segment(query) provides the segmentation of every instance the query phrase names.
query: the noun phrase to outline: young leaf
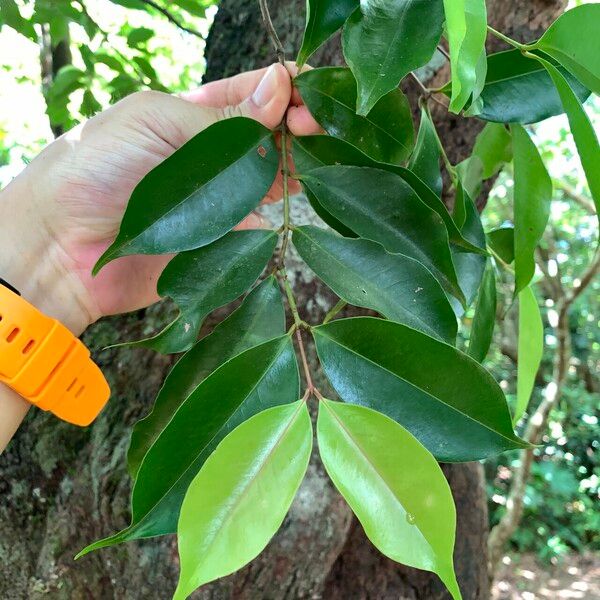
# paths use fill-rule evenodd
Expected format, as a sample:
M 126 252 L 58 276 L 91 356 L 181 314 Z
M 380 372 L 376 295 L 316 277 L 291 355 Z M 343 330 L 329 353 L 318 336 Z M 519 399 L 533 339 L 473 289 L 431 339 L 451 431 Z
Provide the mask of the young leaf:
M 409 162 L 408 167 L 440 197 L 442 190 L 442 180 L 439 161 L 440 161 L 440 153 L 436 130 L 427 110 L 424 106 L 421 111 L 421 120 L 414 151 Z
M 514 228 L 510 227 L 503 227 L 491 231 L 486 234 L 488 244 L 491 249 L 504 263 L 511 264 L 514 260 Z
M 593 126 L 586 112 L 565 78 L 558 69 L 544 59 L 538 58 L 550 75 L 556 87 L 568 118 L 571 130 L 595 205 L 597 214 L 600 215 L 600 146 Z
M 356 83 L 349 69 L 338 67 L 326 67 L 303 72 L 296 77 L 294 82 L 309 110 L 322 127 L 331 135 L 345 140 L 376 160 L 391 163 L 399 163 L 410 156 L 414 141 L 414 130 L 410 108 L 407 99 L 400 90 L 394 89 L 382 97 L 367 117 L 355 114 L 356 94 Z
M 543 353 L 544 336 L 543 325 L 536 297 L 531 287 L 527 285 L 519 294 L 519 322 L 518 345 L 517 386 L 517 401 L 514 410 L 513 423 L 517 423 L 527 409 Z
M 452 112 L 458 113 L 462 110 L 469 100 L 476 101 L 478 96 L 475 92 L 478 86 L 478 77 L 480 89 L 485 78 L 485 43 L 487 35 L 487 14 L 485 0 L 444 0 L 447 33 L 450 49 L 452 77 L 452 94 L 450 108 Z M 483 65 L 483 69 L 478 69 L 478 64 Z M 480 61 L 483 53 L 484 60 Z
M 382 97 L 396 88 L 402 79 L 411 71 L 426 64 L 432 57 L 441 36 L 444 21 L 443 0 L 362 0 L 359 7 L 353 12 L 344 26 L 343 37 L 343 48 L 344 56 L 358 83 L 358 98 L 356 102 L 356 110 L 359 115 L 368 115 Z
M 165 380 L 151 412 L 136 424 L 133 430 L 128 455 L 128 465 L 131 476 L 135 477 L 144 456 L 161 432 L 167 425 L 179 407 L 203 380 L 225 362 L 249 348 L 256 346 L 285 333 L 285 314 L 280 291 L 275 278 L 270 276 L 248 294 L 241 306 L 217 326 L 212 333 L 201 340 L 178 361 Z
M 514 167 L 514 218 L 515 258 L 515 296 L 528 285 L 535 272 L 535 264 L 534 251 L 542 236 L 548 221 L 552 196 L 552 183 L 536 147 L 523 127 L 512 124 L 511 129 L 513 141 Z
M 459 298 L 463 298 L 451 256 L 447 231 L 439 214 L 424 204 L 406 182 L 395 173 L 365 167 L 343 166 L 327 166 L 311 171 L 302 177 L 303 182 L 324 209 L 358 235 L 380 243 L 390 253 L 400 253 L 417 260 L 430 270 L 445 289 Z
M 384 415 L 364 407 L 323 400 L 319 404 L 317 428 L 319 452 L 327 472 L 360 521 L 369 540 L 386 556 L 400 563 L 437 573 L 455 600 L 462 598 L 453 569 L 453 553 L 456 524 L 456 511 L 448 483 L 434 457 L 405 429 Z
M 375 310 L 389 319 L 404 323 L 428 334 L 453 344 L 456 338 L 457 322 L 453 311 L 440 285 L 428 270 L 418 261 L 401 254 L 389 254 L 380 244 L 364 239 L 347 239 L 313 226 L 303 226 L 295 229 L 293 235 L 294 245 L 305 262 L 337 295 L 351 304 Z
M 408 429 L 439 460 L 445 462 L 457 462 L 478 460 L 511 449 L 524 447 L 524 443 L 514 435 L 510 414 L 502 391 L 489 373 L 475 361 L 455 348 L 401 324 L 369 317 L 336 320 L 313 329 L 318 354 L 325 373 L 336 391 L 345 402 L 369 407 L 385 414 Z
M 123 218 L 118 236 L 94 267 L 94 274 L 110 261 L 122 256 L 137 254 L 161 254 L 199 248 L 220 238 L 237 224 L 258 205 L 273 183 L 278 168 L 279 158 L 272 132 L 256 121 L 242 117 L 236 117 L 215 123 L 198 134 L 142 179 L 133 192 Z
M 554 22 L 537 42 L 529 47 L 538 49 L 550 55 L 568 70 L 585 86 L 595 93 L 600 95 L 600 38 L 598 34 L 598 24 L 600 20 L 600 4 L 592 3 L 578 6 L 564 13 Z
M 277 241 L 277 234 L 273 231 L 253 230 L 231 232 L 208 246 L 195 250 L 181 253 L 169 262 L 158 281 L 157 291 L 161 297 L 169 297 L 174 300 L 180 311 L 179 317 L 154 337 L 132 343 L 132 345 L 150 348 L 163 353 L 175 353 L 188 350 L 196 340 L 203 320 L 213 310 L 234 300 L 246 291 L 258 278 L 266 266 L 274 251 Z
M 178 526 L 178 542 L 181 565 L 181 572 L 174 600 L 183 600 L 198 587 L 238 570 L 258 555 L 281 526 L 307 470 L 312 447 L 313 434 L 311 421 L 305 402 L 301 401 L 264 411 L 242 424 L 222 441 L 192 482 L 183 501 Z
M 495 324 L 497 300 L 496 295 L 496 279 L 494 269 L 492 265 L 488 263 L 479 291 L 474 317 L 471 327 L 471 331 L 468 349 L 468 354 L 480 363 L 482 363 L 488 353 L 493 337 L 493 332 Z
M 82 556 L 93 550 L 127 541 L 175 532 L 180 508 L 188 486 L 220 441 L 238 425 L 265 409 L 297 401 L 299 393 L 299 372 L 290 338 L 286 335 L 245 351 L 222 365 L 203 381 L 183 402 L 146 454 L 139 468 L 132 493 L 132 524 L 121 532 L 87 546 L 78 556 Z
M 299 68 L 303 66 L 313 53 L 342 26 L 351 13 L 359 6 L 359 0 L 307 0 L 306 25 L 301 47 L 296 62 Z

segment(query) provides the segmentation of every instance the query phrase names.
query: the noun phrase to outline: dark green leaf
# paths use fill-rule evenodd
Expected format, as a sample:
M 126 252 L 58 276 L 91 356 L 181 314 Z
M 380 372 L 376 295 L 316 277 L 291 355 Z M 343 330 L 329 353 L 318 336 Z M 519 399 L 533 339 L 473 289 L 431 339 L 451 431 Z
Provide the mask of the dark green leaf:
M 479 291 L 475 312 L 472 324 L 468 350 L 468 354 L 480 363 L 482 363 L 488 352 L 492 341 L 496 315 L 496 281 L 494 269 L 490 263 L 484 274 Z
M 366 167 L 342 166 L 329 166 L 316 169 L 302 176 L 302 181 L 310 190 L 324 209 L 357 234 L 380 243 L 390 252 L 403 254 L 419 261 L 433 273 L 445 289 L 461 298 L 461 293 L 451 256 L 446 228 L 440 216 L 424 204 L 405 181 L 394 173 Z
M 311 420 L 305 402 L 301 401 L 290 405 L 273 408 L 260 413 L 241 425 L 223 440 L 192 482 L 182 505 L 178 528 L 178 541 L 181 571 L 178 585 L 173 600 L 183 600 L 198 587 L 240 569 L 260 553 L 281 525 L 306 472 L 311 452 L 313 437 Z
M 284 336 L 248 350 L 225 363 L 202 382 L 182 404 L 146 454 L 140 466 L 132 494 L 132 523 L 128 528 L 112 536 L 89 545 L 78 556 L 84 555 L 93 550 L 130 540 L 155 536 L 175 532 L 181 504 L 189 485 L 220 441 L 241 423 L 267 408 L 295 402 L 299 395 L 299 374 L 290 337 Z
M 349 18 L 344 27 L 343 38 L 343 46 L 344 56 L 358 83 L 358 98 L 355 106 L 359 115 L 367 115 L 384 95 L 396 89 L 401 80 L 410 72 L 427 63 L 433 55 L 441 36 L 444 20 L 443 0 L 389 0 L 385 2 L 378 0 L 362 0 L 359 7 Z
M 352 304 L 374 310 L 388 318 L 411 326 L 450 343 L 454 343 L 457 331 L 456 317 L 440 285 L 428 270 L 419 262 L 401 254 L 390 254 L 379 244 L 369 240 L 344 238 L 313 226 L 305 226 L 294 229 L 293 242 L 301 257 L 314 272 L 342 299 Z
M 414 567 L 436 572 L 456 600 L 461 598 L 454 573 L 452 557 L 455 537 L 456 513 L 451 491 L 442 471 L 433 456 L 407 431 L 388 417 L 367 408 L 322 399 L 319 406 L 317 432 L 320 455 L 327 472 L 360 521 L 368 538 L 386 556 L 398 562 Z
M 391 163 L 399 163 L 410 156 L 414 140 L 414 129 L 409 105 L 407 100 L 400 90 L 395 89 L 384 95 L 367 117 L 355 114 L 356 94 L 356 83 L 349 69 L 337 67 L 329 67 L 307 71 L 297 76 L 294 81 L 307 107 L 322 127 L 331 135 L 345 140 L 358 148 L 376 160 Z
M 426 108 L 424 106 L 421 111 L 421 120 L 414 151 L 409 163 L 407 167 L 418 176 L 440 197 L 442 190 L 442 180 L 440 168 L 440 153 L 437 134 L 433 123 Z
M 299 67 L 305 64 L 311 55 L 342 26 L 348 17 L 359 5 L 359 0 L 307 0 L 306 4 L 307 8 L 306 25 L 301 47 L 296 62 Z
M 285 332 L 285 315 L 280 291 L 274 277 L 271 276 L 254 289 L 246 298 L 241 306 L 215 328 L 213 332 L 201 340 L 181 358 L 168 375 L 158 395 L 151 413 L 136 424 L 133 430 L 128 455 L 128 464 L 130 472 L 134 478 L 145 454 L 168 423 L 179 407 L 200 383 L 217 368 L 233 357 L 250 348 L 281 335 Z
M 234 231 L 213 243 L 197 250 L 180 253 L 169 263 L 159 279 L 157 289 L 161 297 L 169 297 L 174 300 L 180 311 L 178 318 L 155 337 L 132 343 L 135 345 L 150 348 L 163 353 L 175 353 L 184 351 L 190 348 L 196 339 L 203 320 L 213 310 L 234 300 L 246 291 L 258 278 L 270 259 L 277 243 L 277 235 L 274 231 L 252 230 Z
M 341 319 L 313 329 L 320 361 L 331 384 L 344 401 L 372 408 L 387 415 L 405 427 L 441 461 L 454 462 L 478 460 L 509 449 L 523 447 L 524 443 L 514 435 L 509 411 L 502 391 L 490 374 L 475 361 L 455 348 L 401 324 L 368 317 Z
M 528 285 L 535 272 L 535 264 L 534 251 L 542 236 L 548 221 L 552 196 L 552 182 L 547 172 L 537 149 L 527 133 L 520 125 L 511 125 L 513 143 L 514 165 L 514 216 L 515 256 L 515 296 Z
M 504 263 L 509 264 L 514 261 L 514 229 L 511 227 L 503 227 L 491 231 L 486 234 L 489 246 L 493 251 Z
M 87 88 L 84 92 L 80 108 L 81 114 L 88 118 L 93 116 L 102 110 L 102 106 L 96 99 L 93 92 Z
M 236 117 L 215 123 L 194 137 L 151 172 L 137 185 L 129 201 L 117 238 L 99 260 L 94 269 L 95 274 L 106 264 L 118 257 L 135 254 L 163 254 L 202 247 L 221 237 L 258 205 L 273 183 L 278 168 L 279 158 L 272 132 L 257 122 L 243 117 Z

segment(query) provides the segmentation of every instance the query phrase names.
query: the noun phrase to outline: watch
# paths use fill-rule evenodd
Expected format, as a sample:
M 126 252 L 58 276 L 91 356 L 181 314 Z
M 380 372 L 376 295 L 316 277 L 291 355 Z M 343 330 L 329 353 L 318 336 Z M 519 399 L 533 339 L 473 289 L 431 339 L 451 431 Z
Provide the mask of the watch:
M 76 425 L 87 426 L 93 421 L 109 399 L 110 388 L 99 367 L 93 362 L 85 345 L 58 321 L 45 315 L 24 299 L 14 287 L 0 278 L 0 380 L 32 404 L 43 410 L 51 412 L 63 420 Z

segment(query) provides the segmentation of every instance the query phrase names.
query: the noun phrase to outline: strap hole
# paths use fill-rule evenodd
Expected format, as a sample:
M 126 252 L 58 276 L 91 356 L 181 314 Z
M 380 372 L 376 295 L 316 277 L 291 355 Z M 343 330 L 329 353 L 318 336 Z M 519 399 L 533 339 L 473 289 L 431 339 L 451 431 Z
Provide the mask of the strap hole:
M 79 398 L 81 396 L 85 389 L 85 386 L 81 386 L 80 388 L 75 395 L 75 398 Z
M 74 379 L 67 389 L 66 391 L 69 392 L 73 389 L 77 382 L 77 378 L 75 379 Z
M 16 338 L 19 333 L 20 329 L 18 328 L 14 328 L 9 334 L 7 338 L 6 339 L 7 342 L 10 343 Z
M 23 349 L 22 353 L 25 355 L 29 353 L 35 344 L 35 341 L 33 340 L 29 340 L 29 341 L 25 347 Z

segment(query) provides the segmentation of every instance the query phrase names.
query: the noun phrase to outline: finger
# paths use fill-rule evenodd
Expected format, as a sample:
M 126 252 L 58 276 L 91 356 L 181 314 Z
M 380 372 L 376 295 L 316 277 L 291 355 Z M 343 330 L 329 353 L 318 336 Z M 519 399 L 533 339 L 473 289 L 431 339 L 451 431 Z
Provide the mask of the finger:
M 302 73 L 314 69 L 309 65 L 304 65 L 299 72 L 296 63 L 289 61 L 286 63 L 286 67 L 292 79 L 297 76 L 300 71 Z M 304 104 L 299 91 L 295 86 L 292 90 L 291 103 L 290 101 L 291 106 L 300 106 Z
M 252 212 L 239 223 L 234 229 L 236 230 L 259 229 L 272 229 L 272 224 L 268 220 L 261 215 L 255 212 Z
M 287 118 L 287 124 L 291 133 L 296 136 L 303 136 L 323 133 L 323 130 L 310 113 L 306 107 L 302 106 L 295 107 L 293 106 L 288 109 Z

